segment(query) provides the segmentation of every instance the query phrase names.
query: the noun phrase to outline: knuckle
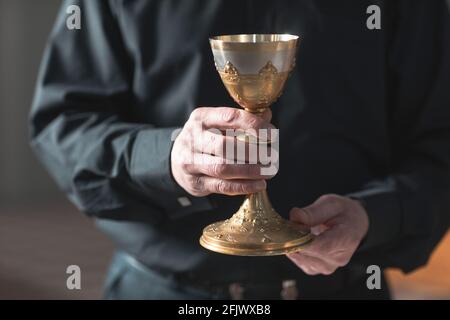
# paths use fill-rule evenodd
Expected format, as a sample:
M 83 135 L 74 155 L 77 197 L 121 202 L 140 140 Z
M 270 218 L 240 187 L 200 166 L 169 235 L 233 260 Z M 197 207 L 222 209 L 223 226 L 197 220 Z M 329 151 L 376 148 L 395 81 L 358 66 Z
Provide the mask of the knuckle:
M 332 194 L 326 194 L 321 196 L 320 195 L 319 200 L 324 202 L 328 202 L 330 203 L 335 201 L 336 199 L 336 195 Z
M 200 192 L 203 191 L 203 181 L 201 177 L 199 176 L 190 176 L 189 179 L 189 183 L 192 191 L 196 192 Z
M 211 167 L 210 171 L 211 175 L 215 176 L 216 177 L 220 177 L 224 176 L 227 172 L 227 165 L 223 164 L 213 164 Z
M 200 133 L 200 142 L 199 144 L 202 150 L 202 152 L 209 153 L 208 150 L 211 150 L 211 152 L 215 152 L 215 147 L 217 143 L 217 138 L 215 134 L 210 131 L 210 129 L 207 130 Z
M 195 139 L 195 135 L 202 130 L 200 122 L 192 121 L 188 121 L 185 125 L 180 136 L 182 137 L 182 141 L 184 145 L 191 146 L 194 144 Z
M 203 191 L 191 190 L 189 190 L 189 194 L 190 194 L 196 197 L 200 197 L 208 195 L 208 193 Z
M 195 109 L 191 112 L 190 119 L 191 120 L 195 121 L 199 121 L 201 119 L 202 109 L 203 108 L 197 108 Z
M 185 126 L 181 135 L 180 134 L 181 142 L 184 145 L 190 145 L 193 139 L 194 135 L 194 129 L 191 127 L 193 126 Z
M 240 116 L 240 114 L 239 110 L 230 108 L 225 108 L 221 113 L 221 119 L 226 123 L 232 123 L 236 121 Z
M 263 123 L 264 123 L 263 119 L 257 116 L 253 115 L 249 115 L 248 114 L 249 118 L 247 121 L 249 128 L 257 130 L 261 128 L 263 128 Z
M 181 169 L 184 172 L 190 172 L 191 168 L 192 170 L 192 165 L 189 163 L 185 161 L 183 161 L 179 164 Z
M 187 189 L 188 193 L 194 196 L 199 197 L 208 195 L 210 193 L 205 190 L 201 188 L 192 187 L 191 185 L 191 187 Z
M 234 189 L 235 193 L 242 194 L 250 193 L 252 191 L 252 187 L 249 185 L 242 183 L 237 183 L 234 187 Z
M 221 180 L 217 182 L 216 187 L 216 191 L 219 193 L 227 193 L 229 191 L 229 187 L 228 183 L 224 180 Z
M 208 134 L 204 133 L 203 135 L 205 137 L 206 135 L 205 143 L 213 145 L 215 145 L 217 140 L 216 137 L 217 139 L 216 135 L 209 130 L 208 129 Z
M 328 194 L 321 196 L 319 199 L 320 202 L 326 203 L 333 208 L 338 211 L 342 210 L 344 206 L 343 204 L 342 197 L 339 196 L 334 194 Z
M 175 164 L 177 168 L 184 172 L 185 172 L 189 171 L 191 162 L 189 161 L 190 157 L 189 158 L 190 154 L 183 149 L 175 148 L 175 145 L 172 151 L 171 158 L 172 164 Z

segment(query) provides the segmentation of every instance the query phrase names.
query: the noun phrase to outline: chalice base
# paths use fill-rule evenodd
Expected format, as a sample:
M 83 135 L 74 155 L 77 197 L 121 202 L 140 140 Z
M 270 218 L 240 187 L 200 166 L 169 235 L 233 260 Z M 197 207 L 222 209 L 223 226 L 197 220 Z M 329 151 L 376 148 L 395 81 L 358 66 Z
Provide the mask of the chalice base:
M 282 255 L 298 251 L 313 240 L 313 236 L 308 229 L 296 223 L 283 219 L 273 208 L 268 198 L 266 191 L 248 195 L 238 211 L 229 219 L 214 223 L 204 228 L 203 233 L 200 239 L 200 244 L 207 249 L 224 254 L 244 256 L 265 256 Z

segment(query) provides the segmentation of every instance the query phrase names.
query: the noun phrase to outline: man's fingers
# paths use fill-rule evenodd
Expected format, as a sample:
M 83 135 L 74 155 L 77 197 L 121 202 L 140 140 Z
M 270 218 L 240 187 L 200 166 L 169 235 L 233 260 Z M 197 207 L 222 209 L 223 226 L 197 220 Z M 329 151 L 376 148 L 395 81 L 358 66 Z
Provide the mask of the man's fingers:
M 292 261 L 306 273 L 309 275 L 314 275 L 321 274 L 328 275 L 333 273 L 337 268 L 337 267 L 319 258 L 315 257 L 309 256 L 302 252 L 293 253 L 286 256 Z
M 351 242 L 346 231 L 342 226 L 338 224 L 328 228 L 322 225 L 316 225 L 315 229 L 319 227 L 323 230 L 316 236 L 312 242 L 303 248 L 302 253 L 306 254 L 306 255 L 318 258 L 332 265 L 338 266 L 338 267 L 346 265 L 350 256 L 349 251 L 345 249 L 358 246 Z M 295 210 L 291 210 L 290 216 L 292 221 L 293 221 L 307 225 L 308 217 L 304 218 L 302 215 L 305 210 L 294 208 Z M 302 212 L 298 212 L 299 209 Z
M 215 193 L 229 195 L 237 195 L 253 193 L 264 190 L 266 188 L 266 184 L 265 180 L 226 180 L 213 177 L 203 176 L 199 177 L 201 188 L 208 193 Z
M 321 259 L 332 265 L 343 266 L 347 264 L 350 257 L 353 253 L 349 253 L 349 248 L 357 247 L 351 241 L 346 233 L 347 232 L 338 225 L 337 225 L 324 232 L 315 238 L 309 245 L 304 248 L 302 252 L 307 255 Z
M 340 232 L 333 228 L 315 237 L 313 241 L 307 246 L 302 249 L 306 254 L 317 257 L 325 258 L 330 255 L 336 246 L 337 242 L 339 242 Z
M 344 266 L 349 262 L 364 235 L 367 231 L 368 225 L 366 214 L 364 210 L 360 204 L 348 198 L 335 195 L 326 195 L 321 197 L 311 205 L 303 209 L 295 208 L 290 212 L 291 220 L 310 226 L 313 231 L 319 233 L 311 243 L 303 249 L 302 254 L 319 259 L 336 268 Z
M 191 174 L 199 174 L 222 179 L 236 179 L 257 180 L 268 179 L 273 176 L 264 174 L 263 167 L 258 164 L 239 164 L 227 163 L 226 159 L 206 154 L 196 154 L 195 159 L 196 163 L 189 170 Z
M 310 221 L 310 218 L 308 217 L 309 213 L 304 210 L 306 209 L 295 207 L 290 210 L 289 215 L 290 220 L 296 222 L 300 224 L 307 225 L 309 226 L 310 225 L 306 223 Z
M 333 195 L 326 195 L 322 196 L 312 204 L 306 207 L 302 208 L 293 208 L 290 213 L 291 220 L 303 224 L 310 226 L 316 226 L 314 225 L 324 224 L 336 216 L 344 210 L 344 205 L 342 201 L 339 196 Z
M 217 129 L 209 129 L 199 133 L 194 137 L 192 139 L 194 146 L 193 152 L 208 154 L 235 161 L 242 164 L 247 163 L 254 164 L 259 163 L 265 165 L 275 165 L 278 161 L 278 154 L 277 150 L 266 144 L 257 145 L 238 140 L 233 136 L 223 135 L 221 131 Z
M 191 117 L 196 121 L 202 123 L 205 129 L 212 128 L 221 129 L 241 129 L 245 130 L 250 129 L 256 130 L 263 129 L 273 129 L 274 127 L 264 118 L 237 108 L 223 107 L 205 107 L 196 109 L 191 113 Z
M 221 157 L 227 158 L 227 153 L 234 153 L 235 146 L 236 140 L 233 136 L 229 136 L 223 135 L 219 129 L 208 129 L 200 132 L 198 136 L 193 137 L 195 151 L 208 154 L 215 155 Z

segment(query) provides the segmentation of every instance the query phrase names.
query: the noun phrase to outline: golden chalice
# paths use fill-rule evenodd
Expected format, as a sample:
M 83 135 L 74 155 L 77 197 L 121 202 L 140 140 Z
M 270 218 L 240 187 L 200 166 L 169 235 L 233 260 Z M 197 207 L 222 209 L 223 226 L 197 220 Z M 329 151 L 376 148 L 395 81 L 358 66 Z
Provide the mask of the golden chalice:
M 294 67 L 298 41 L 298 36 L 286 34 L 247 34 L 245 35 L 227 35 L 214 37 L 209 40 L 211 45 L 216 67 L 226 88 L 236 103 L 251 113 L 260 114 L 274 102 L 280 95 L 290 72 Z M 204 228 L 200 243 L 203 247 L 216 252 L 233 255 L 260 256 L 279 255 L 297 251 L 312 240 L 310 231 L 297 224 L 284 219 L 274 210 L 268 198 L 266 190 L 260 192 L 247 195 L 239 210 L 230 219 L 214 223 Z

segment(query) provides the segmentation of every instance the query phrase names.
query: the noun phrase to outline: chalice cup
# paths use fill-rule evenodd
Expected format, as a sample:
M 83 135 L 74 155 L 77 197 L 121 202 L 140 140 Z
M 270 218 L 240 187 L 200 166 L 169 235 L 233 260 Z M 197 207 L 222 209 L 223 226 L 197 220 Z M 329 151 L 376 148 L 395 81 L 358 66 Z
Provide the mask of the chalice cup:
M 286 34 L 246 34 L 242 35 L 224 35 L 210 38 L 210 42 L 216 67 L 227 90 L 234 100 L 238 104 L 248 112 L 259 114 L 263 113 L 281 94 L 290 72 L 295 67 L 295 59 L 299 40 L 298 36 Z M 216 252 L 225 254 L 247 256 L 263 256 L 280 255 L 298 251 L 311 241 L 313 237 L 308 229 L 281 217 L 273 208 L 270 202 L 266 190 L 260 192 L 247 195 L 239 210 L 229 219 L 211 224 L 204 228 L 199 242 L 203 247 Z

